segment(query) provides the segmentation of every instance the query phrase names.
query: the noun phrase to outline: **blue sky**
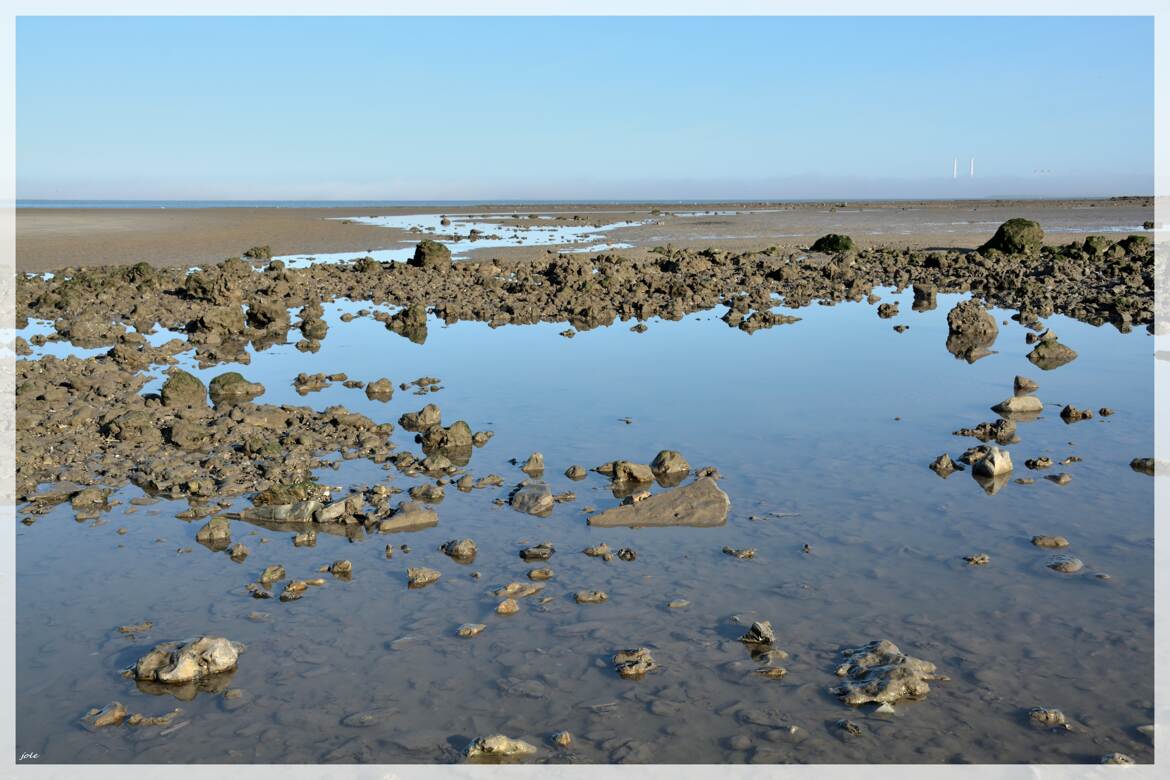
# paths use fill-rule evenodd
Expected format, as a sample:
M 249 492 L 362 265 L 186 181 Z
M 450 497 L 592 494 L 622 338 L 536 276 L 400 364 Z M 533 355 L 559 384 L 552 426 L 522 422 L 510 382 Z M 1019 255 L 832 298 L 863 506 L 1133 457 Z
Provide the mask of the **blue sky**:
M 22 198 L 262 199 L 693 198 L 911 197 L 1152 193 L 1153 186 L 1153 24 L 1150 18 L 507 18 L 73 18 L 23 17 L 17 23 L 17 195 Z M 965 178 L 970 157 L 976 158 L 976 179 Z M 963 179 L 951 179 L 955 156 Z

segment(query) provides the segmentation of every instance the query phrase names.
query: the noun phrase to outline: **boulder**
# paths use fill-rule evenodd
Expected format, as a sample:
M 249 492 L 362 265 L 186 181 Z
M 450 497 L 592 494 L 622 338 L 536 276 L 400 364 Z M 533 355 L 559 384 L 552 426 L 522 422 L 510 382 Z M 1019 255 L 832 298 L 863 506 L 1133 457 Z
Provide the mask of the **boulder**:
M 839 234 L 827 234 L 817 239 L 810 248 L 810 251 L 828 253 L 840 253 L 853 251 L 857 248 L 850 236 Z
M 845 678 L 844 682 L 831 691 L 847 705 L 856 706 L 867 703 L 888 704 L 892 705 L 904 699 L 920 699 L 930 691 L 929 681 L 948 679 L 936 673 L 936 666 L 932 663 L 905 655 L 889 640 L 878 640 L 856 648 L 849 648 L 841 651 L 846 661 L 836 669 L 837 676 Z
M 209 388 L 211 400 L 216 404 L 237 402 L 249 400 L 264 393 L 265 389 L 262 384 L 250 382 L 237 372 L 227 372 L 217 376 L 210 381 Z
M 163 643 L 138 660 L 132 672 L 138 681 L 149 681 L 175 685 L 198 681 L 210 676 L 233 671 L 237 666 L 239 654 L 246 648 L 241 644 L 232 642 L 224 638 L 207 636 L 181 643 Z
M 509 499 L 510 506 L 517 511 L 533 515 L 546 516 L 551 512 L 555 503 L 550 487 L 542 480 L 524 480 L 512 493 Z
M 993 317 L 981 304 L 973 299 L 958 303 L 948 314 L 947 319 L 949 330 L 946 347 L 955 357 L 972 362 L 988 354 L 998 335 L 998 327 Z
M 1015 218 L 1007 221 L 1001 225 L 991 239 L 979 248 L 980 252 L 998 251 L 1007 254 L 1027 254 L 1032 255 L 1038 253 L 1043 243 L 1044 233 L 1039 224 L 1033 221 L 1021 218 Z
M 187 372 L 177 368 L 172 368 L 168 373 L 168 377 L 161 389 L 161 397 L 164 405 L 170 407 L 206 406 L 207 391 L 203 384 L 198 378 Z
M 973 463 L 972 472 L 975 476 L 988 477 L 996 477 L 1008 474 L 1014 469 L 1009 452 L 1000 448 L 992 447 L 986 455 Z
M 445 244 L 429 239 L 424 239 L 417 244 L 414 255 L 407 263 L 412 266 L 423 268 L 450 268 L 452 264 L 452 259 L 450 251 Z
M 725 524 L 730 505 L 730 499 L 711 477 L 702 477 L 687 485 L 654 495 L 637 502 L 622 505 L 591 516 L 588 520 L 588 525 L 602 527 L 658 527 L 681 526 L 708 527 L 720 526 Z

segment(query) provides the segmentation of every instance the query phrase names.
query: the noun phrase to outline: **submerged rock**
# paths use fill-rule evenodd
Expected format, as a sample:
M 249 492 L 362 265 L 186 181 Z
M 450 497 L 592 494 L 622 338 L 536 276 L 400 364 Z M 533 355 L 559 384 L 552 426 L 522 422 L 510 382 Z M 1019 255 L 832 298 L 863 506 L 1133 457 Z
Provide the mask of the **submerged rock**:
M 128 711 L 120 702 L 114 701 L 102 708 L 90 710 L 82 719 L 89 727 L 95 729 L 119 725 L 128 717 Z
M 566 477 L 575 481 L 583 479 L 587 476 L 588 472 L 583 466 L 577 465 L 572 465 L 564 472 Z
M 1070 555 L 1061 554 L 1052 557 L 1046 564 L 1047 568 L 1065 574 L 1073 574 L 1082 570 L 1084 566 L 1083 562 L 1079 559 Z
M 846 661 L 836 669 L 837 676 L 845 678 L 842 684 L 831 690 L 847 704 L 855 706 L 871 702 L 895 704 L 903 699 L 916 699 L 924 697 L 930 690 L 929 682 L 948 679 L 936 673 L 936 666 L 932 663 L 905 655 L 889 640 L 876 640 L 856 648 L 847 648 L 841 652 Z
M 544 481 L 536 480 L 525 480 L 515 489 L 509 498 L 509 503 L 516 511 L 539 516 L 547 516 L 553 509 L 555 501 L 550 488 Z
M 741 560 L 754 558 L 757 552 L 756 548 L 734 548 L 729 546 L 725 546 L 721 549 L 723 553 Z
M 466 638 L 471 638 L 476 636 L 486 629 L 486 624 L 475 624 L 467 623 L 459 626 L 456 632 L 459 637 Z
M 379 521 L 379 532 L 386 533 L 409 531 L 418 531 L 438 525 L 438 516 L 436 512 L 412 501 L 400 503 L 393 514 Z
M 230 672 L 236 668 L 239 654 L 244 651 L 244 645 L 219 637 L 205 637 L 181 643 L 165 643 L 159 645 L 137 661 L 133 671 L 134 677 L 140 681 L 149 681 L 176 685 L 197 681 L 212 675 Z
M 591 516 L 588 520 L 588 525 L 603 527 L 657 527 L 680 526 L 713 527 L 725 524 L 730 505 L 730 499 L 711 477 L 702 477 L 685 486 L 675 488 L 634 503 L 622 505 Z
M 1039 389 L 1039 385 L 1036 381 L 1018 374 L 1014 379 L 1013 386 L 1014 391 L 1018 394 L 1025 394 L 1034 392 Z

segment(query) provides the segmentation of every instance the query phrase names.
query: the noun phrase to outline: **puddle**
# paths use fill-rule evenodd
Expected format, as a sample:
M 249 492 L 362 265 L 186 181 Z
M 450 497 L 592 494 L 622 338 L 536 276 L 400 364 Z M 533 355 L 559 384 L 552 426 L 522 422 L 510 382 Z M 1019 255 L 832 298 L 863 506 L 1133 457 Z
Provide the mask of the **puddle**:
M 899 301 L 903 315 L 883 321 L 864 303 L 800 309 L 801 321 L 748 335 L 718 321 L 722 308 L 630 333 L 630 321 L 561 338 L 566 323 L 491 328 L 481 322 L 431 323 L 425 344 L 411 343 L 367 316 L 342 323 L 340 314 L 374 306 L 346 300 L 325 305 L 329 330 L 318 354 L 300 353 L 289 342 L 250 352 L 250 364 L 199 369 L 188 351 L 179 357 L 202 381 L 232 369 L 268 388 L 260 402 L 324 408 L 338 403 L 381 424 L 434 401 L 448 423 L 459 418 L 496 436 L 471 456 L 470 473 L 504 475 L 504 487 L 463 494 L 448 485 L 437 528 L 351 539 L 323 528 L 314 547 L 293 547 L 291 532 L 234 521 L 232 537 L 252 550 L 242 564 L 193 541 L 201 522 L 176 519 L 186 501 L 130 507 L 140 490 L 126 486 L 98 522 L 77 523 L 66 504 L 17 529 L 16 734 L 18 747 L 59 763 L 450 762 L 472 737 L 501 732 L 539 746 L 538 759 L 565 761 L 892 763 L 950 762 L 1081 763 L 1116 749 L 1149 763 L 1154 751 L 1136 727 L 1153 721 L 1153 479 L 1129 469 L 1129 460 L 1153 452 L 1151 337 L 1054 317 L 1046 321 L 1081 356 L 1061 369 L 1043 373 L 1025 359 L 1024 327 L 1002 323 L 995 354 L 969 365 L 946 352 L 946 311 L 963 296 L 940 295 L 937 310 L 912 313 L 910 294 L 881 290 L 883 302 Z M 694 467 L 715 465 L 732 505 L 726 526 L 714 528 L 597 528 L 586 525 L 583 507 L 616 507 L 608 481 L 596 472 L 575 483 L 562 472 L 623 458 L 646 463 L 661 449 L 679 450 Z M 898 704 L 893 718 L 846 706 L 829 694 L 840 649 L 883 637 L 947 675 L 922 702 Z M 208 691 L 188 701 L 137 687 L 118 673 L 158 642 L 210 633 L 248 645 L 229 684 L 245 692 L 239 702 Z M 1037 421 L 1020 424 L 1013 477 L 1034 477 L 1035 485 L 1008 483 L 991 496 L 966 471 L 942 480 L 926 467 L 942 451 L 956 457 L 977 441 L 950 432 L 996 418 L 988 407 L 1008 397 L 1016 373 L 1033 377 L 1048 408 Z M 552 491 L 578 495 L 542 519 L 493 504 L 524 477 L 514 464 L 542 451 Z M 300 372 L 343 372 L 356 379 L 440 377 L 443 390 L 421 396 L 397 389 L 387 404 L 338 383 L 301 397 L 291 384 Z M 527 577 L 519 549 L 547 540 L 557 547 L 543 595 L 521 599 L 518 615 L 498 616 L 493 589 Z M 89 733 L 77 721 L 88 710 L 118 700 L 148 716 L 183 708 L 181 731 L 126 726 Z M 266 565 L 280 563 L 294 576 L 328 578 L 299 601 L 254 600 L 244 590 Z M 421 482 L 365 460 L 342 460 L 317 472 L 322 483 L 343 488 L 384 483 L 405 489 Z M 789 673 L 782 679 L 761 678 L 739 637 L 754 620 L 771 620 Z M 1065 576 L 1044 568 L 1048 556 L 1028 543 L 1033 534 L 1066 535 L 1086 570 Z M 617 649 L 648 646 L 660 668 L 638 681 L 620 679 L 608 660 Z M 1083 728 L 1058 735 L 1028 728 L 1025 713 L 1032 706 L 1057 706 Z M 1062 403 L 1117 409 L 1115 416 L 1066 425 L 1057 414 Z M 473 538 L 480 549 L 472 565 L 459 565 L 437 550 L 441 542 Z M 605 562 L 579 552 L 600 542 L 637 551 L 636 559 Z M 1078 455 L 1083 461 L 1040 473 L 1025 469 L 1026 457 Z M 406 589 L 407 566 L 435 567 L 443 578 L 426 589 Z M 319 567 L 344 557 L 354 564 L 349 581 L 317 574 Z M 579 605 L 572 596 L 583 589 L 607 592 L 605 604 Z M 860 725 L 861 737 L 845 739 L 832 724 L 845 717 Z M 397 427 L 391 438 L 400 450 L 419 452 L 411 434 Z M 153 620 L 149 635 L 127 637 L 117 626 Z M 574 735 L 571 749 L 559 752 L 548 740 L 563 728 Z M 454 636 L 464 622 L 488 625 L 474 640 Z M 725 555 L 723 547 L 757 549 L 751 561 Z M 968 566 L 962 556 L 987 552 L 990 565 Z M 1073 477 L 1064 487 L 1042 477 L 1061 470 Z

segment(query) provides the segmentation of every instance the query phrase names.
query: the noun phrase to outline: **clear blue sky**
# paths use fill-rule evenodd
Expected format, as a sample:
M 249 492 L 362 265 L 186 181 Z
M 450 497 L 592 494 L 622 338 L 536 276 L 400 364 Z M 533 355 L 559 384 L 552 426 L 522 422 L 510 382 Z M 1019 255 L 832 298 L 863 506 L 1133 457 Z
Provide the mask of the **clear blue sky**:
M 869 197 L 1152 193 L 1153 185 L 1153 22 L 1140 18 L 25 18 L 17 23 L 17 195 L 22 198 L 266 199 L 666 198 Z M 952 160 L 958 156 L 961 178 L 976 157 L 976 180 L 952 180 Z

